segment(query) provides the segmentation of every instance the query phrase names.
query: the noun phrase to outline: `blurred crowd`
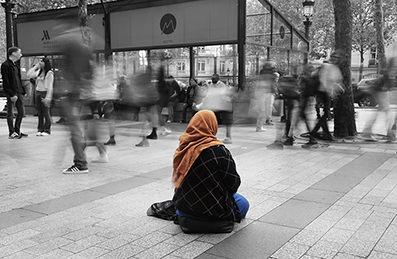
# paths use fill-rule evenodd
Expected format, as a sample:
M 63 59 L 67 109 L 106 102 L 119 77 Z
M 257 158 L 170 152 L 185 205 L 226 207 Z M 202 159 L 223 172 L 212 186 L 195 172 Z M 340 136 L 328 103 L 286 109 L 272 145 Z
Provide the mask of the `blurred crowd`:
M 236 87 L 222 81 L 219 74 L 213 74 L 211 78 L 202 80 L 192 77 L 183 82 L 166 73 L 164 59 L 155 70 L 150 64 L 140 73 L 128 76 L 114 71 L 113 65 L 109 62 L 104 66 L 98 66 L 95 62 L 92 50 L 82 36 L 80 29 L 73 28 L 63 32 L 57 39 L 62 47 L 63 60 L 60 64 L 67 87 L 61 99 L 62 112 L 60 121 L 69 127 L 72 145 L 74 152 L 73 164 L 62 172 L 71 174 L 88 172 L 88 164 L 85 152 L 86 147 L 95 146 L 98 150 L 98 156 L 93 162 L 108 163 L 107 146 L 116 145 L 116 119 L 136 120 L 144 114 L 151 134 L 145 134 L 142 128 L 142 140 L 135 146 L 142 147 L 149 146 L 149 140 L 158 139 L 158 135 L 172 134 L 169 122 L 188 123 L 191 117 L 200 110 L 211 110 L 215 113 L 218 123 L 226 126 L 226 135 L 222 143 L 232 143 L 232 127 L 236 113 L 255 120 L 255 132 L 265 132 L 267 127 L 275 126 L 277 130 L 274 143 L 268 147 L 281 148 L 285 145 L 293 145 L 295 140 L 299 123 L 303 122 L 307 131 L 308 146 L 317 145 L 319 140 L 334 141 L 334 137 L 328 126 L 333 117 L 332 109 L 333 101 L 347 90 L 339 66 L 345 54 L 339 50 L 334 51 L 327 62 L 317 67 L 309 65 L 305 67 L 300 75 L 285 75 L 276 69 L 277 60 L 267 60 L 257 76 L 251 83 L 248 100 L 240 98 L 245 94 Z M 389 60 L 387 68 L 381 71 L 378 79 L 373 82 L 372 93 L 378 104 L 377 113 L 367 119 L 361 138 L 373 140 L 372 130 L 378 116 L 382 114 L 386 118 L 384 128 L 386 133 L 385 140 L 396 141 L 395 132 L 396 117 L 390 112 L 389 92 L 396 89 L 397 60 L 394 58 Z M 22 55 L 21 49 L 14 47 L 9 50 L 9 59 L 2 64 L 2 73 L 6 83 L 7 104 L 9 108 L 8 124 L 10 138 L 27 137 L 20 130 L 23 114 L 23 100 L 24 90 L 21 85 L 17 62 Z M 49 136 L 51 132 L 50 108 L 53 102 L 53 89 L 54 77 L 50 60 L 44 57 L 27 72 L 36 89 L 36 106 L 38 113 L 38 128 L 37 136 Z M 100 141 L 98 126 L 99 120 L 107 122 L 109 138 L 105 143 Z M 12 112 L 15 106 L 18 110 L 18 115 L 14 126 Z M 281 117 L 281 121 L 272 121 L 275 114 Z M 246 102 L 248 107 L 240 108 L 239 102 Z M 313 108 L 317 116 L 312 119 Z M 181 110 L 182 116 L 176 116 Z

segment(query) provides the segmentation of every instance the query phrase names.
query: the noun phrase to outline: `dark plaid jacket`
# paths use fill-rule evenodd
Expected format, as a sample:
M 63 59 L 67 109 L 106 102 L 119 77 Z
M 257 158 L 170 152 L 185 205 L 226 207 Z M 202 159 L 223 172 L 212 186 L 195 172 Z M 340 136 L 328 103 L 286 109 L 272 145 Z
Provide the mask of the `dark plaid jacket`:
M 175 192 L 174 201 L 178 210 L 196 217 L 217 220 L 230 220 L 240 222 L 241 216 L 233 195 L 237 190 L 241 182 L 240 177 L 237 172 L 235 163 L 228 149 L 222 145 L 216 145 L 208 148 L 202 151 L 200 155 L 193 164 L 181 185 Z

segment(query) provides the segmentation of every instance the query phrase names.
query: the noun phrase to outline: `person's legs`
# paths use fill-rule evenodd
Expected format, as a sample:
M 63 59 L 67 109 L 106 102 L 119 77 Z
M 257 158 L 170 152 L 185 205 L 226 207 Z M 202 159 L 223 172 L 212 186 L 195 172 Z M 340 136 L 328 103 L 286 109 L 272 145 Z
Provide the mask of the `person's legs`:
M 10 97 L 7 97 L 7 122 L 9 130 L 9 136 L 10 136 L 15 132 L 14 128 L 13 117 L 14 116 L 13 112 L 15 105 L 15 103 L 11 101 Z
M 233 196 L 236 201 L 238 207 L 240 211 L 241 217 L 242 219 L 245 218 L 249 208 L 249 203 L 247 199 L 243 196 L 237 193 L 233 194 Z
M 48 107 L 43 104 L 43 109 L 44 125 L 44 132 L 45 132 L 49 134 L 51 133 L 51 120 L 50 111 L 50 107 Z
M 25 115 L 24 101 L 23 98 L 24 98 L 23 95 L 19 94 L 18 93 L 18 98 L 16 102 L 15 101 L 15 106 L 17 110 L 18 114 L 17 114 L 15 122 L 14 131 L 19 134 L 21 133 L 20 129 L 22 120 Z
M 74 165 L 81 169 L 87 169 L 87 162 L 85 152 L 84 153 L 85 146 L 82 129 L 79 124 L 80 115 L 82 107 L 82 102 L 75 100 L 68 100 L 68 105 L 64 108 L 66 109 L 65 113 L 67 114 L 67 122 L 70 130 L 71 136 L 71 141 L 74 153 Z
M 37 131 L 39 132 L 43 132 L 44 130 L 44 123 L 43 110 L 43 106 L 44 106 L 42 102 L 43 95 L 38 91 L 36 91 L 35 100 L 35 104 L 38 116 L 38 122 Z
M 265 96 L 265 109 L 264 107 L 266 123 L 268 125 L 273 125 L 272 122 L 272 115 L 274 100 L 274 95 L 271 93 L 266 93 Z
M 263 128 L 263 126 L 266 120 L 266 111 L 267 113 L 265 106 L 266 108 L 266 99 L 265 101 L 266 96 L 262 96 L 261 99 L 257 100 L 258 110 L 258 115 L 256 123 L 256 126 L 257 130 L 262 130 Z
M 159 107 L 156 105 L 152 105 L 154 106 L 147 107 L 147 114 L 151 123 L 152 127 L 152 132 L 145 138 L 150 139 L 157 139 L 157 129 L 160 122 L 160 125 L 165 124 L 159 118 Z M 160 111 L 162 108 L 161 106 Z

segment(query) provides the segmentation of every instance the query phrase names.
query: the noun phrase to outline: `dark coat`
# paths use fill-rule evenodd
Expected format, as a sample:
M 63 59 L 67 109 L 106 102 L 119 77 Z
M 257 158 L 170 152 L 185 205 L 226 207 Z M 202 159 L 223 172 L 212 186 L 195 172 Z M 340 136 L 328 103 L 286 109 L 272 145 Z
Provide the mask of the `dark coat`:
M 2 63 L 1 67 L 1 71 L 3 83 L 3 87 L 5 94 L 9 97 L 16 96 L 14 95 L 21 94 L 26 94 L 26 91 L 22 83 L 20 68 L 18 64 L 14 64 L 13 60 L 7 59 L 6 61 Z

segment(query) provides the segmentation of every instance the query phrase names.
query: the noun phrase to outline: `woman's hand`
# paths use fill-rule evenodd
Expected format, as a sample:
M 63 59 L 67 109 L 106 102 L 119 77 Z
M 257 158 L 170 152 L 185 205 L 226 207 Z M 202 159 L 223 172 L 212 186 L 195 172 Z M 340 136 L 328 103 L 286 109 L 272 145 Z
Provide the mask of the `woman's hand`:
M 51 105 L 51 99 L 49 98 L 46 98 L 42 99 L 43 104 L 47 107 L 50 107 Z

